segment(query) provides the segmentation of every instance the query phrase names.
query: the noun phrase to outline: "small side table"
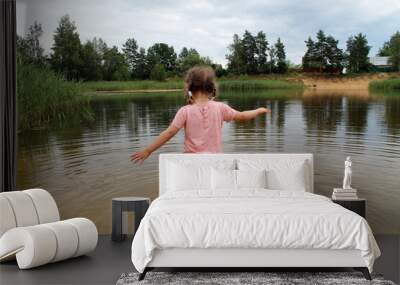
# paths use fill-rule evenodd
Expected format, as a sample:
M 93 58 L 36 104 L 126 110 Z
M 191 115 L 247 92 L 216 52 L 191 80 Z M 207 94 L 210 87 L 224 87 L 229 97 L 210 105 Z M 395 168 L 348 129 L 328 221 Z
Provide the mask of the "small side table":
M 364 218 L 366 218 L 366 199 L 346 200 L 336 200 L 332 199 L 333 202 L 338 204 L 347 209 L 356 213 Z
M 126 235 L 122 233 L 123 225 L 123 212 L 127 212 L 132 211 L 135 213 L 135 233 L 138 228 L 140 223 L 146 212 L 150 204 L 150 199 L 143 197 L 120 197 L 112 199 L 112 241 L 121 241 L 125 239 Z

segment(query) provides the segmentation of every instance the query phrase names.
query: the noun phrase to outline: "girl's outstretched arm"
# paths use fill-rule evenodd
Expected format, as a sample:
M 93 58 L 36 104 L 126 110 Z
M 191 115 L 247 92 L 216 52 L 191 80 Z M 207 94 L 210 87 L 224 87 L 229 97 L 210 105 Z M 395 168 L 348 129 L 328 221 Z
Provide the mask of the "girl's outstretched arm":
M 245 121 L 253 119 L 258 116 L 266 113 L 270 113 L 271 111 L 267 108 L 258 108 L 258 109 L 247 111 L 245 111 L 239 112 L 235 114 L 234 119 L 236 121 Z
M 173 126 L 169 126 L 168 128 L 161 133 L 160 134 L 149 146 L 142 150 L 135 152 L 130 156 L 132 161 L 135 163 L 139 163 L 137 162 L 143 163 L 144 160 L 153 152 L 159 148 L 172 138 L 179 130 L 179 129 Z

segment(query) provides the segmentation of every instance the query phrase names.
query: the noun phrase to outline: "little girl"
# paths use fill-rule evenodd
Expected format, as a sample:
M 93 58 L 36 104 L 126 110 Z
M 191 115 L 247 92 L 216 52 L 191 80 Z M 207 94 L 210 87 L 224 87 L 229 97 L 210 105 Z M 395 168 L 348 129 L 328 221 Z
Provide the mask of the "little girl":
M 184 153 L 216 153 L 221 152 L 221 131 L 223 122 L 251 120 L 257 116 L 271 111 L 266 108 L 260 108 L 253 110 L 240 112 L 221 102 L 214 101 L 217 94 L 217 88 L 214 71 L 208 67 L 194 67 L 187 72 L 184 85 L 184 91 L 186 99 L 186 105 L 179 109 L 169 127 L 165 130 L 156 138 L 154 142 L 144 149 L 136 152 L 131 155 L 131 161 L 142 163 L 149 155 L 163 145 L 175 135 L 181 128 L 185 128 Z

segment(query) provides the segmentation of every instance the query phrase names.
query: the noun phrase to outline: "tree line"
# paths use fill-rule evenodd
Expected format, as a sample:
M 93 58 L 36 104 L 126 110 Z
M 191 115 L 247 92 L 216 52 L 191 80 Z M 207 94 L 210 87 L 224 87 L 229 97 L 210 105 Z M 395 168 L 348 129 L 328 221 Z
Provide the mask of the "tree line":
M 307 49 L 305 54 L 302 59 L 302 66 L 304 71 L 333 72 L 342 72 L 343 68 L 346 68 L 348 73 L 357 73 L 373 71 L 374 68 L 371 64 L 368 56 L 371 48 L 367 40 L 366 35 L 361 33 L 349 37 L 346 43 L 346 50 L 344 51 L 338 47 L 338 41 L 332 35 L 327 35 L 321 30 L 317 32 L 315 41 L 310 37 L 305 41 Z M 400 33 L 396 32 L 389 41 L 384 43 L 378 54 L 380 56 L 388 56 L 392 71 L 400 71 Z
M 396 71 L 400 71 L 400 32 L 398 31 L 393 35 L 392 35 L 389 41 L 385 42 L 382 48 L 380 48 L 378 55 L 381 56 L 388 56 L 389 58 L 389 63 L 393 66 Z
M 310 37 L 305 41 L 306 47 L 306 51 L 302 59 L 301 71 L 312 72 L 342 73 L 345 67 L 347 73 L 358 73 L 374 71 L 374 67 L 371 64 L 369 58 L 371 47 L 368 42 L 365 34 L 359 33 L 348 38 L 346 42 L 346 49 L 344 50 L 338 47 L 339 41 L 335 39 L 332 35 L 326 35 L 324 31 L 318 30 L 315 40 Z M 279 73 L 286 73 L 291 64 L 286 58 L 285 46 L 279 37 L 277 41 L 274 45 L 269 46 L 265 33 L 261 31 L 254 36 L 248 31 L 246 31 L 241 38 L 236 33 L 233 37 L 233 42 L 228 46 L 229 52 L 226 57 L 228 61 L 227 70 L 228 74 L 256 74 Z M 400 71 L 400 32 L 397 31 L 383 46 L 379 51 L 378 56 L 388 56 L 392 71 Z
M 236 33 L 233 37 L 233 43 L 228 46 L 229 52 L 225 57 L 228 61 L 227 72 L 238 75 L 243 74 L 255 74 L 278 73 L 285 73 L 288 69 L 288 63 L 286 59 L 285 47 L 280 38 L 278 38 L 277 42 L 270 47 L 265 33 L 260 30 L 254 37 L 250 32 L 246 30 L 241 38 Z
M 61 74 L 68 80 L 83 80 L 88 81 L 111 80 L 125 80 L 146 79 L 163 80 L 167 77 L 181 74 L 191 67 L 197 65 L 208 65 L 214 68 L 218 76 L 226 75 L 222 65 L 211 62 L 210 58 L 201 56 L 196 49 L 184 47 L 178 56 L 172 46 L 164 43 L 156 43 L 147 49 L 140 47 L 134 38 L 127 39 L 121 50 L 116 46 L 109 47 L 101 38 L 94 38 L 82 44 L 76 25 L 66 14 L 60 19 L 59 24 L 54 33 L 50 56 L 45 57 L 43 48 L 40 46 L 39 39 L 43 32 L 41 24 L 35 22 L 30 28 L 25 37 L 18 37 L 17 44 L 18 62 L 23 63 L 49 67 L 56 72 Z
M 53 42 L 50 55 L 45 56 L 44 51 L 40 44 L 39 39 L 43 32 L 41 24 L 35 22 L 30 28 L 26 36 L 17 38 L 17 55 L 19 63 L 32 64 L 50 69 L 60 74 L 68 80 L 98 81 L 103 80 L 142 80 L 147 79 L 160 80 L 177 75 L 181 75 L 190 68 L 196 65 L 207 65 L 214 68 L 218 76 L 246 74 L 250 75 L 274 73 L 282 74 L 287 72 L 291 64 L 286 58 L 285 46 L 279 37 L 275 44 L 269 44 L 265 32 L 259 31 L 255 36 L 246 30 L 242 36 L 235 34 L 232 42 L 228 47 L 226 68 L 219 64 L 213 62 L 209 57 L 201 56 L 196 49 L 184 47 L 177 55 L 173 47 L 165 43 L 155 43 L 147 49 L 140 47 L 134 38 L 127 39 L 121 50 L 116 46 L 109 46 L 100 38 L 95 38 L 82 43 L 76 26 L 69 16 L 65 15 L 61 18 L 53 36 Z M 351 73 L 367 72 L 371 70 L 371 66 L 368 56 L 371 48 L 364 34 L 360 33 L 347 39 L 345 51 L 338 47 L 338 40 L 320 30 L 314 40 L 310 37 L 305 41 L 306 51 L 302 59 L 302 71 L 331 72 L 341 73 L 344 67 Z M 380 56 L 389 56 L 393 70 L 400 70 L 400 33 L 396 32 L 383 46 L 379 51 Z

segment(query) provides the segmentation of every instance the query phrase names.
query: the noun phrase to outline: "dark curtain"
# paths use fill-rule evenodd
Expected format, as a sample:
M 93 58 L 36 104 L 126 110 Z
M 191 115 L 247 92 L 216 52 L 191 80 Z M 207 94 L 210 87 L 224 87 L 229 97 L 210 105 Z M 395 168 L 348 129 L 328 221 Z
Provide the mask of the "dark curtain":
M 17 129 L 16 106 L 16 5 L 15 0 L 0 0 L 1 5 L 0 8 L 0 130 L 1 134 L 0 147 L 0 191 L 16 191 L 16 175 Z

